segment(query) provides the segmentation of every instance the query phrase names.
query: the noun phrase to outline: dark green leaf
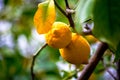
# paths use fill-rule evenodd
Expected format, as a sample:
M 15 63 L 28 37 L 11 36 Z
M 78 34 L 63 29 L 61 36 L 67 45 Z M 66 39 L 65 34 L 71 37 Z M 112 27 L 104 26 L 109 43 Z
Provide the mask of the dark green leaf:
M 120 58 L 120 41 L 117 47 L 117 49 L 115 53 L 115 58 L 114 62 L 118 61 Z
M 118 0 L 96 0 L 93 13 L 94 13 L 94 25 L 95 25 L 93 29 L 93 34 L 100 40 L 109 44 L 109 46 L 113 49 L 111 50 L 116 50 L 118 44 L 120 40 L 120 8 L 119 10 L 120 6 L 120 1 Z

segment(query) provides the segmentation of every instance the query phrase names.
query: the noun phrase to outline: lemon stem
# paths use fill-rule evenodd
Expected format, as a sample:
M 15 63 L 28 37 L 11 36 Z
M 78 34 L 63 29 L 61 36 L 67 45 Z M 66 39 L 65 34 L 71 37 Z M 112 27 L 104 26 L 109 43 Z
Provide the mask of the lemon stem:
M 32 59 L 31 68 L 31 74 L 32 80 L 36 79 L 35 78 L 34 69 L 33 71 L 34 67 L 36 58 L 39 54 L 48 44 L 45 44 L 41 47 L 40 47 L 33 57 Z
M 62 13 L 67 17 L 67 15 L 65 11 L 60 7 L 56 1 L 57 0 L 54 0 L 54 2 L 56 6 L 61 12 Z
M 67 0 L 65 0 L 66 7 L 66 11 L 65 11 L 57 4 L 56 0 L 54 0 L 56 6 L 61 12 L 62 13 L 66 16 L 70 24 L 70 27 L 74 28 L 72 29 L 75 30 L 74 27 L 75 27 L 74 22 L 72 18 L 71 14 L 75 13 L 75 11 L 71 9 L 70 8 Z
M 90 59 L 89 64 L 85 66 L 85 67 L 81 73 L 81 74 L 78 78 L 78 80 L 88 80 L 90 76 L 93 72 L 97 65 L 101 59 L 104 53 L 108 48 L 108 45 L 106 43 L 100 42 L 98 47 L 96 51 L 92 57 Z
M 71 10 L 68 3 L 68 0 L 65 0 L 66 8 L 67 17 L 69 21 L 71 27 L 74 29 L 74 22 L 72 18 L 72 14 L 71 16 L 72 13 L 70 13 Z

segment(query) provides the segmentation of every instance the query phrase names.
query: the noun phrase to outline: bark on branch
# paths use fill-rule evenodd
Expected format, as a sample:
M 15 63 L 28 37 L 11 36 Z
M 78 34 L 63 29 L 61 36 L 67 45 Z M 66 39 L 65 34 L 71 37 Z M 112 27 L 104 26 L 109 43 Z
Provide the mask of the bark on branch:
M 74 10 L 71 10 L 70 8 L 67 0 L 65 0 L 66 8 L 65 12 L 61 7 L 60 7 L 56 1 L 57 0 L 54 0 L 56 6 L 61 12 L 62 13 L 66 16 L 70 24 L 70 28 L 71 26 L 74 30 L 75 25 L 74 24 L 74 20 L 73 22 L 72 15 L 70 14 L 74 13 Z
M 120 60 L 118 60 L 117 65 L 117 79 L 120 80 Z
M 83 70 L 79 78 L 77 79 L 80 80 L 88 80 L 90 76 L 96 67 L 97 63 L 98 64 L 104 53 L 108 47 L 109 46 L 105 43 L 101 42 L 100 43 L 97 50 L 96 50 L 95 54 L 91 57 L 88 65 L 86 65 L 86 66 Z

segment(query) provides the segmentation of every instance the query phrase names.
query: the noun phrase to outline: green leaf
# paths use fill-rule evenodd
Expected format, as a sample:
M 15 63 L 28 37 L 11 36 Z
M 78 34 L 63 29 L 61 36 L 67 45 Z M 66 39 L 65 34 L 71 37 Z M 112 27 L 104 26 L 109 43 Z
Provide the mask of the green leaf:
M 57 13 L 56 17 L 56 21 L 64 22 L 65 23 L 69 24 L 69 22 L 66 16 L 62 13 L 61 12 L 56 6 L 56 15 Z M 65 11 L 66 7 L 65 2 L 64 0 L 56 0 L 57 4 Z M 75 6 L 78 1 L 79 0 L 68 0 L 68 3 L 71 5 L 69 5 L 71 9 L 73 9 L 77 6 Z
M 69 5 L 71 9 L 74 9 L 75 8 L 77 3 L 78 3 L 79 0 L 68 0 L 68 3 L 71 5 Z
M 64 10 L 66 9 L 65 1 L 63 0 L 55 0 L 60 7 Z
M 46 79 L 47 77 L 52 76 L 55 78 L 59 78 L 57 79 L 52 79 L 55 80 L 61 80 L 60 77 L 58 70 L 58 68 L 56 64 L 54 63 L 57 62 L 59 59 L 59 50 L 57 49 L 51 48 L 53 47 L 46 46 L 37 57 L 36 60 L 34 68 L 34 72 L 35 72 L 37 76 L 37 80 L 41 80 L 39 79 L 43 78 L 43 80 L 53 80 L 51 79 Z M 41 74 L 43 75 L 40 75 Z
M 50 1 L 46 1 L 38 4 L 38 8 L 34 16 L 34 23 L 38 33 L 40 34 L 44 34 L 48 32 L 52 27 L 53 22 L 54 23 L 56 16 L 56 14 L 54 2 L 53 0 L 48 0 Z
M 115 58 L 114 62 L 118 61 L 120 58 L 120 41 L 117 47 L 117 49 L 115 53 Z
M 68 24 L 69 23 L 68 20 L 65 15 L 62 14 L 59 9 L 56 9 L 56 15 L 57 13 L 56 17 L 56 21 L 63 22 Z
M 86 21 L 87 20 L 92 18 L 92 14 L 93 10 L 94 0 L 80 0 L 76 9 L 74 10 L 76 11 L 75 14 L 75 28 L 78 33 L 81 33 L 82 31 L 82 23 Z
M 108 43 L 112 50 L 116 50 L 117 46 L 120 41 L 120 16 L 119 18 L 120 14 L 120 8 L 119 10 L 120 6 L 120 1 L 118 0 L 96 0 L 93 13 L 94 15 L 94 23 L 93 34 L 100 40 L 104 42 Z
M 68 24 L 69 23 L 67 18 L 56 6 L 56 15 L 57 13 L 56 17 L 56 21 L 58 21 L 63 22 Z M 64 0 L 55 0 L 58 5 L 65 11 L 66 7 L 65 2 Z

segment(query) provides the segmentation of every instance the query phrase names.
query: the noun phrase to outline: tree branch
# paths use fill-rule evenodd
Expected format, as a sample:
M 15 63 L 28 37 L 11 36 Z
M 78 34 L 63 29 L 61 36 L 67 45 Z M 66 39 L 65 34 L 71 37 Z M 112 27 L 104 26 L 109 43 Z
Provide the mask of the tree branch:
M 64 15 L 67 17 L 67 15 L 65 11 L 57 4 L 56 0 L 54 0 L 56 6 L 63 14 Z
M 70 12 L 67 12 L 69 9 L 70 11 L 70 8 L 67 0 L 65 0 L 66 8 L 67 18 L 68 18 L 70 25 L 74 30 L 75 24 L 74 26 L 74 21 L 73 20 Z
M 74 26 L 74 22 L 72 18 L 71 14 L 74 13 L 74 10 L 71 10 L 70 8 L 67 0 L 65 0 L 66 7 L 66 11 L 65 11 L 57 4 L 56 0 L 54 0 L 56 6 L 67 18 L 70 24 L 70 28 L 71 26 L 75 31 Z
M 105 63 L 103 57 L 101 60 L 103 64 L 103 65 L 108 73 L 109 73 L 114 80 L 118 80 L 117 79 L 114 75 L 115 74 L 111 74 L 113 73 L 108 69 L 106 64 Z
M 90 59 L 89 64 L 85 66 L 85 67 L 81 73 L 81 76 L 77 79 L 80 80 L 88 80 L 90 76 L 96 67 L 96 66 L 102 57 L 104 53 L 108 47 L 109 46 L 105 43 L 101 42 L 100 43 L 98 47 L 98 48 L 95 53 Z
M 117 75 L 118 79 L 116 80 L 120 80 L 120 60 L 118 60 L 117 65 Z
M 35 63 L 36 58 L 39 54 L 47 45 L 48 44 L 44 44 L 34 55 L 32 60 L 31 69 L 31 74 L 32 80 L 34 80 L 35 76 L 33 71 Z
M 112 76 L 114 80 L 120 80 L 116 78 L 109 69 L 106 69 L 107 72 Z

